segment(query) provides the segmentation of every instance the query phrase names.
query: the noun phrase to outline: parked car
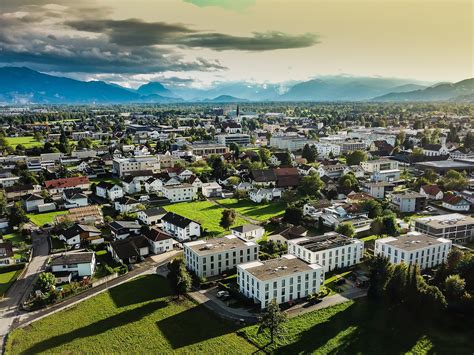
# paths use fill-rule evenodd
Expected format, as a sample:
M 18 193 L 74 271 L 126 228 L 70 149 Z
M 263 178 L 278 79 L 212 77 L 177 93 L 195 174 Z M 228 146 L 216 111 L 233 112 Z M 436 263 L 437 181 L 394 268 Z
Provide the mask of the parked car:
M 218 291 L 216 295 L 219 298 L 229 297 L 229 292 L 227 291 L 221 290 L 223 291 Z

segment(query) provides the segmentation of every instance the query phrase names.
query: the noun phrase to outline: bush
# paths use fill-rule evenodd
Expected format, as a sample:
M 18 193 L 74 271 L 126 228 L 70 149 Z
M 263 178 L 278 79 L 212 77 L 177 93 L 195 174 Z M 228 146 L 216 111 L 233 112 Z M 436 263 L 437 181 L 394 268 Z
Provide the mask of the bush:
M 9 272 L 18 270 L 22 270 L 25 266 L 25 263 L 16 263 L 18 264 L 13 264 L 6 266 L 4 266 L 0 268 L 0 274 Z

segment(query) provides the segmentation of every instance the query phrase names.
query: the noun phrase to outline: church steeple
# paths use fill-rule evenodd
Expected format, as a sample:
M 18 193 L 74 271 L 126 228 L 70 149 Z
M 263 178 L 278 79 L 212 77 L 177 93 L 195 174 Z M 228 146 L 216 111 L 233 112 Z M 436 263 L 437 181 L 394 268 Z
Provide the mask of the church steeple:
M 240 109 L 239 105 L 237 105 L 236 114 L 237 117 L 241 116 L 240 115 Z

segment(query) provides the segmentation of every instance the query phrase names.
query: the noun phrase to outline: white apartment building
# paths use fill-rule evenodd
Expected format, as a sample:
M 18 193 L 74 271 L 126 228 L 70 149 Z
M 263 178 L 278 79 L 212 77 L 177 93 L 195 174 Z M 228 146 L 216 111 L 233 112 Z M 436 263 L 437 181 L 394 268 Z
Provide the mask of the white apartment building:
M 401 172 L 401 170 L 397 169 L 391 169 L 387 170 L 381 170 L 374 172 L 371 176 L 371 180 L 377 182 L 381 181 L 384 182 L 391 182 L 395 181 L 400 180 Z
M 256 243 L 243 240 L 233 235 L 229 235 L 222 238 L 217 238 L 206 240 L 200 240 L 184 243 L 184 254 L 186 266 L 189 270 L 193 271 L 198 277 L 209 277 L 219 275 L 223 272 L 231 269 L 240 264 L 257 260 L 259 247 Z
M 112 171 L 116 174 L 122 177 L 129 174 L 134 171 L 150 170 L 154 173 L 159 172 L 160 168 L 160 164 L 159 159 L 155 156 L 145 155 L 147 156 L 136 156 L 128 158 L 114 158 Z
M 393 160 L 385 159 L 380 159 L 376 160 L 370 160 L 363 162 L 359 163 L 364 170 L 365 171 L 369 173 L 373 173 L 378 172 L 382 170 L 391 170 L 398 169 L 399 166 L 397 161 Z
M 474 219 L 468 215 L 464 215 L 456 213 L 442 215 L 419 218 L 415 219 L 415 230 L 419 232 L 424 233 L 437 238 L 443 238 L 451 240 L 456 243 L 465 243 L 474 240 Z
M 315 146 L 319 157 L 327 158 L 332 152 L 332 155 L 336 157 L 340 155 L 341 153 L 341 149 L 340 145 L 329 143 L 316 143 Z
M 164 197 L 168 198 L 172 203 L 178 202 L 189 201 L 193 201 L 196 197 L 197 189 L 190 184 L 184 183 L 186 184 L 172 185 L 166 185 L 162 186 L 161 191 Z
M 335 232 L 328 232 L 321 236 L 297 238 L 297 239 L 288 240 L 288 252 L 311 264 L 317 264 L 322 266 L 325 272 L 354 265 L 360 263 L 363 257 L 364 246 L 364 242 L 358 239 L 349 238 Z
M 417 232 L 398 237 L 389 237 L 376 240 L 374 254 L 376 255 L 382 255 L 386 257 L 394 264 L 399 264 L 403 262 L 408 265 L 416 264 L 422 269 L 430 268 L 438 265 L 446 261 L 448 255 L 452 247 L 452 241 L 444 238 L 437 238 Z
M 318 292 L 324 280 L 324 272 L 321 266 L 316 264 L 308 264 L 295 256 L 288 254 L 276 259 L 271 259 L 264 261 L 255 261 L 237 265 L 237 279 L 240 292 L 247 297 L 253 300 L 256 304 L 260 304 L 262 310 L 266 308 L 273 298 L 278 304 L 296 300 Z
M 307 138 L 294 135 L 286 135 L 284 136 L 272 136 L 270 139 L 270 146 L 274 148 L 279 148 L 277 149 L 284 150 L 295 151 L 303 149 L 306 144 L 312 145 L 317 143 L 316 141 L 307 139 Z

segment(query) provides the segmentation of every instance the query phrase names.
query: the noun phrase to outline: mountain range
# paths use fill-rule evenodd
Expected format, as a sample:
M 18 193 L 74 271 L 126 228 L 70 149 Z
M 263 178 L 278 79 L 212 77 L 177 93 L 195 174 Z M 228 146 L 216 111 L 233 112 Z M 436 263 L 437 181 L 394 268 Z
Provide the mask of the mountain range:
M 474 79 L 468 79 L 455 83 L 442 83 L 428 86 L 417 81 L 400 79 L 341 76 L 328 76 L 301 82 L 289 82 L 281 84 L 259 84 L 243 82 L 219 83 L 208 89 L 201 89 L 190 87 L 167 87 L 158 82 L 147 83 L 135 90 L 101 81 L 82 81 L 45 74 L 23 67 L 0 67 L 0 104 L 105 104 L 128 103 L 165 103 L 190 102 L 231 103 L 253 101 L 312 101 L 316 102 L 331 101 L 370 101 L 393 102 L 440 101 L 474 102 Z

